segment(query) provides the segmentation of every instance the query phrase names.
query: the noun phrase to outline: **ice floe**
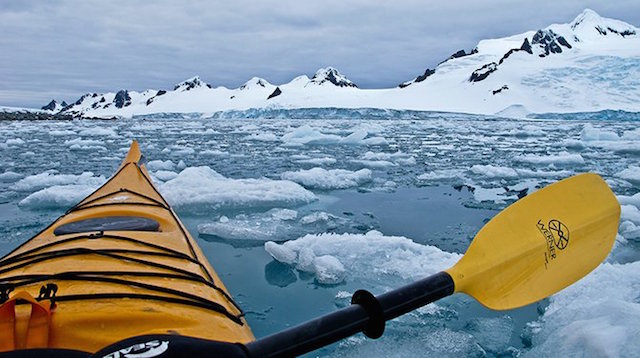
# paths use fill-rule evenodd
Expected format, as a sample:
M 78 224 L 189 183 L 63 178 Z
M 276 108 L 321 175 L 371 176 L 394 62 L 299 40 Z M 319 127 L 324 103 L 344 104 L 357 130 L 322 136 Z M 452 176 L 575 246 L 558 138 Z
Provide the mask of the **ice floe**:
M 528 357 L 553 356 L 609 357 L 640 357 L 640 346 L 637 341 L 640 336 L 640 303 L 638 293 L 640 285 L 640 261 L 621 265 L 608 263 L 601 265 L 589 275 L 550 298 L 550 303 L 540 320 L 530 324 L 533 348 L 524 355 Z
M 316 200 L 316 196 L 298 184 L 288 180 L 254 179 L 231 179 L 223 176 L 207 166 L 189 167 L 181 171 L 178 176 L 160 185 L 159 189 L 171 205 L 181 210 L 186 210 L 194 212 L 206 212 L 223 208 L 271 207 L 276 206 L 294 206 L 307 203 Z
M 323 133 L 319 130 L 315 129 L 308 125 L 303 125 L 283 135 L 281 139 L 285 144 L 290 145 L 321 144 L 342 144 L 365 145 L 384 145 L 388 144 L 385 138 L 379 137 L 371 137 L 367 138 L 368 132 L 364 130 L 357 130 L 344 137 L 334 134 L 327 134 Z
M 60 174 L 55 170 L 49 170 L 42 173 L 28 176 L 16 182 L 10 186 L 10 189 L 17 191 L 34 191 L 57 185 L 57 186 L 66 185 L 78 185 L 95 187 L 96 188 L 107 180 L 102 176 L 96 176 L 91 172 L 84 172 L 78 175 L 70 174 Z
M 435 273 L 452 265 L 460 258 L 459 254 L 445 252 L 435 247 L 418 244 L 405 237 L 386 236 L 377 231 L 370 231 L 365 234 L 333 234 L 307 235 L 298 239 L 279 244 L 272 242 L 265 243 L 265 249 L 274 259 L 292 266 L 301 271 L 313 274 L 318 282 L 324 284 L 332 284 L 339 283 L 345 280 L 364 280 L 368 277 L 379 275 L 387 275 L 396 277 L 403 280 L 411 280 Z M 330 259 L 325 256 L 330 256 L 335 259 Z
M 70 207 L 74 205 L 97 189 L 99 185 L 75 184 L 71 184 L 67 185 L 54 185 L 30 194 L 19 202 L 19 206 L 31 209 L 49 209 Z
M 307 188 L 313 188 L 326 190 L 333 189 L 341 189 L 359 186 L 372 180 L 372 172 L 368 169 L 363 169 L 356 171 L 352 171 L 341 169 L 333 169 L 329 170 L 318 167 L 307 170 L 291 171 L 282 173 L 281 178 L 286 180 L 290 180 L 299 183 Z
M 577 165 L 584 164 L 584 158 L 580 154 L 576 153 L 570 153 L 565 151 L 557 154 L 543 155 L 528 154 L 519 156 L 514 159 L 515 161 L 525 163 L 537 165 L 566 165 L 564 166 L 573 165 Z

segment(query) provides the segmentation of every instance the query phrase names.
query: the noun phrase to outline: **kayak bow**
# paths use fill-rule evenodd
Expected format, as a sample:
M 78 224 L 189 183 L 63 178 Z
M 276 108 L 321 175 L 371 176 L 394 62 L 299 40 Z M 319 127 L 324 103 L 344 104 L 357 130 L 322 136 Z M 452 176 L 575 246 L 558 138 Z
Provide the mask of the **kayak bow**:
M 62 348 L 92 352 L 123 339 L 144 334 L 174 334 L 226 342 L 247 342 L 255 339 L 240 310 L 192 237 L 151 181 L 143 162 L 138 143 L 134 141 L 127 156 L 113 177 L 49 226 L 0 260 L 0 352 L 28 348 Z

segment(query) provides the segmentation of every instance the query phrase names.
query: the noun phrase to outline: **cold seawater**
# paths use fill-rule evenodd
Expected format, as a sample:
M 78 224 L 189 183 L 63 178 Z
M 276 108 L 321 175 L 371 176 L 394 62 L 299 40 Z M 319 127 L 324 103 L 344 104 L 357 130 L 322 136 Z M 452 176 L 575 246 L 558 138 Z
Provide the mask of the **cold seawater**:
M 310 356 L 516 356 L 520 354 L 535 356 L 640 356 L 640 207 L 640 129 L 637 121 L 559 120 L 511 120 L 456 114 L 440 114 L 424 120 L 292 120 L 163 118 L 110 121 L 0 122 L 0 255 L 25 241 L 105 181 L 119 165 L 133 139 L 138 139 L 157 186 L 180 216 L 245 312 L 257 338 L 347 305 L 352 293 L 362 287 L 377 294 L 447 268 L 457 261 L 477 231 L 501 209 L 538 188 L 576 173 L 593 171 L 603 175 L 622 203 L 622 219 L 616 245 L 606 263 L 575 285 L 545 301 L 516 310 L 501 312 L 489 311 L 468 297 L 455 295 L 390 322 L 384 336 L 376 342 L 357 335 Z

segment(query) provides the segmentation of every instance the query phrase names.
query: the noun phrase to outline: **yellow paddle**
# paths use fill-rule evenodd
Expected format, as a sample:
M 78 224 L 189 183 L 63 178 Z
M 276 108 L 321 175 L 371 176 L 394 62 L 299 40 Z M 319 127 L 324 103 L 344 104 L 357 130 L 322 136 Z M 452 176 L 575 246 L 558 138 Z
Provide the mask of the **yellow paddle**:
M 290 356 L 302 354 L 362 331 L 371 338 L 377 338 L 383 333 L 385 322 L 429 303 L 457 292 L 467 293 L 489 308 L 499 310 L 517 308 L 537 301 L 557 292 L 578 280 L 598 266 L 610 251 L 615 240 L 620 214 L 620 207 L 615 196 L 601 177 L 595 174 L 582 174 L 558 182 L 527 196 L 503 210 L 480 230 L 464 255 L 457 264 L 445 271 L 389 292 L 376 296 L 362 289 L 354 293 L 351 306 L 283 331 L 247 344 L 246 348 L 250 356 Z
M 286 357 L 300 355 L 363 331 L 370 339 L 382 336 L 386 321 L 457 292 L 467 293 L 489 308 L 500 310 L 516 308 L 542 299 L 568 286 L 594 269 L 608 254 L 615 240 L 620 214 L 620 207 L 614 195 L 602 178 L 594 174 L 582 174 L 560 181 L 522 199 L 502 211 L 480 230 L 464 255 L 457 264 L 447 270 L 383 294 L 376 296 L 365 290 L 355 291 L 350 306 L 270 336 L 259 339 L 244 346 L 166 334 L 135 337 L 118 343 L 96 353 L 96 357 L 112 356 L 151 342 L 166 342 L 165 351 L 157 357 L 168 357 L 188 355 L 194 357 L 220 356 L 247 357 Z

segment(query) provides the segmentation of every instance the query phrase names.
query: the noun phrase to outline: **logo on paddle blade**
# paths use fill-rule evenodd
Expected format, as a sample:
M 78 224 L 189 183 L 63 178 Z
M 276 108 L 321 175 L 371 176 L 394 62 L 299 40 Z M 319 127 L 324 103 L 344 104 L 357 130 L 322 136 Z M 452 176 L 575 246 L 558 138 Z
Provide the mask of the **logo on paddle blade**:
M 569 237 L 569 232 L 568 228 L 564 224 L 557 220 L 551 220 L 548 225 L 550 230 L 555 234 L 555 245 L 558 249 L 563 250 L 568 245 Z
M 561 221 L 554 219 L 550 220 L 546 226 L 542 219 L 539 219 L 536 225 L 538 229 L 543 236 L 546 244 L 545 261 L 545 268 L 548 268 L 549 262 L 557 257 L 556 249 L 561 250 L 565 249 L 567 247 L 569 240 L 569 229 Z

